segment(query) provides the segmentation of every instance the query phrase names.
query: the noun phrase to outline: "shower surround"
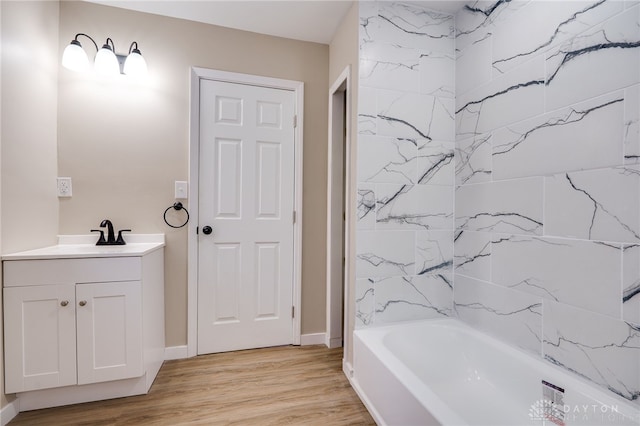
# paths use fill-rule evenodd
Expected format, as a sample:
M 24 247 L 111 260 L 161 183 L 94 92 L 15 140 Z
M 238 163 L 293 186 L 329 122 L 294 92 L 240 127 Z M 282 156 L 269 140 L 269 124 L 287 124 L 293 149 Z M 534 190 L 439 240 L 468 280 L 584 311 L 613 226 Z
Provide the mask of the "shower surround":
M 356 326 L 377 325 L 397 321 L 451 315 L 453 311 L 454 152 L 455 144 L 454 95 L 454 20 L 452 16 L 397 3 L 360 2 L 360 63 L 358 111 L 358 225 L 356 247 Z
M 636 1 L 499 1 L 470 2 L 454 17 L 403 3 L 360 3 L 360 52 L 358 170 L 358 206 L 356 312 L 358 328 L 398 321 L 451 315 L 593 382 L 640 406 L 640 4 Z

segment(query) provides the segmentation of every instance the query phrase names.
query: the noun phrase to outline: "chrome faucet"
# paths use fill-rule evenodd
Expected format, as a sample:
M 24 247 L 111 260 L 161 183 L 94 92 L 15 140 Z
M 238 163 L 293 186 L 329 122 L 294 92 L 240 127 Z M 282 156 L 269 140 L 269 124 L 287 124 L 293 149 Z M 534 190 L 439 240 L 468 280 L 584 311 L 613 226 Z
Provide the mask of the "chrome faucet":
M 100 227 L 102 228 L 107 227 L 107 238 L 105 239 L 103 230 L 93 229 L 90 231 L 95 232 L 100 232 L 100 236 L 96 244 L 97 246 L 106 245 L 125 245 L 126 243 L 123 237 L 122 232 L 131 232 L 131 229 L 123 229 L 118 231 L 118 235 L 117 240 L 115 236 L 113 225 L 111 221 L 106 219 L 101 222 Z

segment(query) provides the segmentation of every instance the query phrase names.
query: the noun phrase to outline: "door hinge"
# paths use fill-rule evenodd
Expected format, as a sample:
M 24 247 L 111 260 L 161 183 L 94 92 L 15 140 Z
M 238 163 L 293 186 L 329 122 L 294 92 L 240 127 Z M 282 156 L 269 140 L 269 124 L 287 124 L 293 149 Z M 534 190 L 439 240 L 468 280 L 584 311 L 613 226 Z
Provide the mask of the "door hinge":
M 292 215 L 293 223 L 295 224 L 297 219 L 297 215 L 295 210 L 294 210 Z
M 291 313 L 291 317 L 294 318 L 295 318 L 295 308 L 296 307 L 292 306 Z
M 297 128 L 297 115 L 294 115 L 293 118 L 293 127 L 296 128 Z
M 199 227 L 196 227 L 196 234 L 199 234 Z

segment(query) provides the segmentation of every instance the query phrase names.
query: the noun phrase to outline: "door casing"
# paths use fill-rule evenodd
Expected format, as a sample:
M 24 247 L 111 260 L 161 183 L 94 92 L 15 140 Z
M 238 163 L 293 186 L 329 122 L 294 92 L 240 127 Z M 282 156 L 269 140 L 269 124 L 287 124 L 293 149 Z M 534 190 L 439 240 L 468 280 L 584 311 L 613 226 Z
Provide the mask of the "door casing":
M 204 79 L 241 84 L 245 84 L 293 91 L 295 95 L 295 105 L 297 122 L 294 132 L 295 156 L 294 208 L 296 212 L 296 220 L 294 224 L 294 240 L 293 305 L 295 310 L 293 329 L 293 345 L 299 345 L 301 332 L 301 288 L 302 276 L 301 271 L 302 259 L 301 255 L 302 239 L 302 192 L 303 162 L 304 82 L 222 71 L 196 67 L 191 67 L 190 103 L 189 190 L 189 207 L 191 215 L 188 227 L 188 244 L 187 271 L 188 275 L 187 350 L 187 356 L 192 357 L 197 355 L 197 302 L 198 294 L 197 290 L 198 274 L 198 241 L 197 228 L 199 224 L 198 210 L 199 184 L 199 169 L 200 81 Z

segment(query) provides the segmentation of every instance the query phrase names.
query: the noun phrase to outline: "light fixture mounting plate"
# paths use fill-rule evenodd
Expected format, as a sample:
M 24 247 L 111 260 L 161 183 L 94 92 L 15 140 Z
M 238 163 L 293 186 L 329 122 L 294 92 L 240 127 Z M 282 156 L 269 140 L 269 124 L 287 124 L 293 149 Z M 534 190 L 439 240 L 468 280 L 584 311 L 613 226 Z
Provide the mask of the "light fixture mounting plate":
M 118 61 L 120 69 L 120 74 L 124 74 L 124 64 L 126 60 L 127 56 L 127 55 L 116 54 L 116 57 Z

